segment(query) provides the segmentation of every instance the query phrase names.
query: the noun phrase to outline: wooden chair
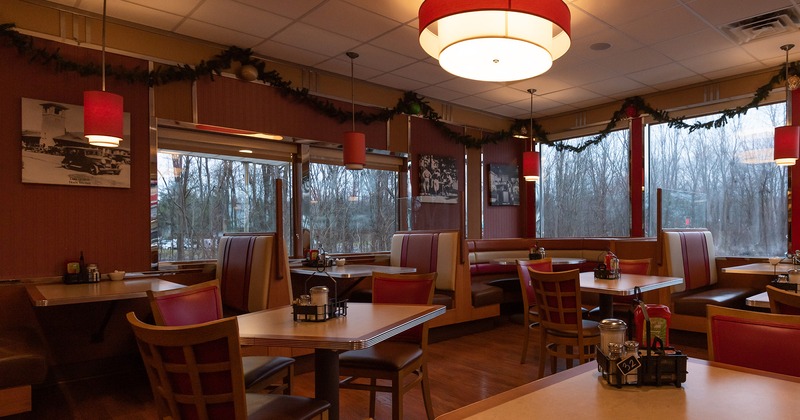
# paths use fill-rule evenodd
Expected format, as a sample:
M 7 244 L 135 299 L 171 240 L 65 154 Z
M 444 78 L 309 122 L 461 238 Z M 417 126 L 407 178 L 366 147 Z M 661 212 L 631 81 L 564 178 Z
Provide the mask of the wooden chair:
M 596 321 L 583 319 L 582 313 L 579 270 L 573 270 L 555 273 L 538 271 L 529 268 L 537 303 L 540 320 L 540 353 L 539 378 L 544 377 L 544 367 L 547 357 L 550 356 L 551 373 L 555 373 L 558 358 L 566 359 L 567 368 L 572 368 L 572 360 L 577 360 L 580 364 L 593 359 L 595 354 L 595 347 L 600 344 L 600 332 Z
M 527 347 L 528 349 L 530 331 L 539 325 L 539 316 L 536 302 L 536 298 L 528 268 L 532 268 L 538 271 L 549 272 L 553 272 L 552 261 L 550 258 L 535 260 L 517 260 L 517 269 L 522 291 L 523 307 L 523 325 L 525 329 L 523 342 L 523 346 L 521 360 L 521 364 L 526 363 Z
M 800 316 L 757 312 L 709 305 L 707 309 L 708 349 L 709 360 L 745 367 L 794 376 L 800 376 L 800 365 L 795 360 L 800 351 Z
M 168 326 L 182 326 L 203 323 L 223 318 L 221 294 L 218 280 L 205 282 L 180 288 L 162 291 L 147 291 L 148 300 L 157 325 Z M 295 359 L 287 357 L 257 356 L 244 356 L 242 360 L 244 371 L 245 386 L 248 392 L 261 391 L 265 390 L 274 393 L 281 392 L 288 395 L 292 393 L 293 389 L 292 381 Z
M 297 419 L 326 418 L 330 404 L 324 401 L 303 397 L 245 392 L 237 322 L 236 318 L 226 318 L 205 323 L 176 327 L 148 325 L 140 321 L 132 311 L 126 317 L 132 327 L 151 386 L 160 418 L 179 419 L 185 418 L 206 419 L 267 419 L 286 418 Z
M 767 285 L 766 289 L 769 299 L 771 311 L 772 313 L 777 314 L 800 315 L 800 294 L 793 292 L 780 289 L 770 285 Z
M 340 375 L 347 377 L 340 382 L 340 388 L 364 390 L 370 391 L 370 417 L 375 418 L 375 392 L 392 392 L 392 419 L 399 420 L 403 418 L 403 394 L 420 382 L 423 399 L 428 419 L 434 419 L 427 368 L 428 322 L 404 332 L 374 346 L 365 349 L 348 351 L 340 354 Z M 373 303 L 431 304 L 437 273 L 415 274 L 393 274 L 373 272 Z M 379 385 L 378 380 L 391 380 L 391 386 Z M 369 385 L 357 380 L 360 378 L 369 378 Z M 409 375 L 414 375 L 412 381 L 406 381 Z

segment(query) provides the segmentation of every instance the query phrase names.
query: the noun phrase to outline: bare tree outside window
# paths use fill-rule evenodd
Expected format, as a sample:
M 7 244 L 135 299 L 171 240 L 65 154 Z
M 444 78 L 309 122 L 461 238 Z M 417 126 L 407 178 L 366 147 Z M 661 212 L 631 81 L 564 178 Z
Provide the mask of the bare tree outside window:
M 303 190 L 303 206 L 302 227 L 308 231 L 310 241 L 307 245 L 313 249 L 323 248 L 328 253 L 352 253 L 382 251 L 389 251 L 392 234 L 397 230 L 397 193 L 398 175 L 397 171 L 370 169 L 355 171 L 347 170 L 342 166 L 317 163 L 311 163 L 309 175 L 304 179 Z
M 537 229 L 541 237 L 593 237 L 628 236 L 630 231 L 629 171 L 629 142 L 627 129 L 610 133 L 607 139 L 579 153 L 568 151 L 558 151 L 552 147 L 542 147 L 540 179 L 538 183 L 537 218 Z M 578 145 L 591 137 L 564 140 L 567 144 Z
M 774 127 L 785 123 L 785 104 L 779 103 L 748 111 L 745 115 L 728 120 L 727 125 L 715 129 L 677 130 L 662 124 L 649 126 L 650 188 L 648 234 L 655 235 L 655 192 L 658 187 L 664 190 L 662 204 L 663 224 L 665 228 L 684 227 L 709 229 L 714 237 L 717 255 L 730 256 L 764 256 L 783 255 L 787 250 L 788 231 L 787 220 L 787 170 L 776 165 L 772 160 Z M 717 119 L 718 114 L 686 121 L 690 124 Z
M 289 163 L 268 161 L 224 159 L 185 152 L 172 152 L 160 151 L 158 155 L 158 241 L 159 261 L 176 261 L 217 259 L 218 240 L 224 232 L 264 232 L 276 230 L 275 179 L 283 179 L 284 204 L 289 202 L 290 182 L 290 167 Z M 284 228 L 288 242 L 291 219 L 288 212 L 291 206 L 284 205 Z

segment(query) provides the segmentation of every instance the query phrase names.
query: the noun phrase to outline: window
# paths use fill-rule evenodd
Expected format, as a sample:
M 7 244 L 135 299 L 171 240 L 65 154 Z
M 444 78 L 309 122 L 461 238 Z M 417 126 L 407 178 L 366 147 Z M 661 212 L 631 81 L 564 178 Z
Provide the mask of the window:
M 219 237 L 225 232 L 264 232 L 276 230 L 275 179 L 283 179 L 284 210 L 289 209 L 290 173 L 290 165 L 286 162 L 270 161 L 254 159 L 246 160 L 188 152 L 160 150 L 158 156 L 158 243 L 159 261 L 175 261 L 217 259 Z M 290 232 L 291 220 L 286 213 L 284 217 L 284 232 Z
M 398 171 L 385 169 L 366 169 L 358 171 L 350 171 L 339 165 L 312 162 L 303 184 L 303 210 L 302 225 L 304 229 L 304 249 L 321 247 L 328 253 L 351 253 L 381 251 L 389 251 L 392 234 L 397 230 L 397 205 Z
M 570 151 L 558 151 L 553 147 L 542 146 L 541 151 L 541 176 L 537 193 L 537 230 L 541 237 L 584 237 L 629 236 L 631 216 L 629 190 L 629 130 L 622 130 L 611 133 L 605 140 L 578 153 Z M 578 146 L 593 137 L 566 139 L 565 144 Z
M 728 119 L 727 125 L 714 129 L 680 130 L 671 128 L 666 124 L 649 125 L 649 212 L 648 235 L 655 235 L 655 192 L 657 188 L 663 189 L 662 208 L 662 223 L 665 228 L 685 227 L 710 229 L 714 238 L 717 256 L 768 256 L 784 254 L 787 248 L 788 229 L 787 222 L 787 170 L 776 165 L 772 160 L 773 132 L 775 126 L 783 125 L 785 120 L 785 105 L 781 103 L 751 110 L 739 117 Z M 690 124 L 715 120 L 720 114 L 685 121 Z

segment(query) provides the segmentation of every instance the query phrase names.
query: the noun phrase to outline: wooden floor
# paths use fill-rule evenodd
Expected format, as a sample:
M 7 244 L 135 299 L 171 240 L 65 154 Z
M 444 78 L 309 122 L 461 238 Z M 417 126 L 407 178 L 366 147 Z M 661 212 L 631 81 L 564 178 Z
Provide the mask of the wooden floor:
M 532 332 L 526 365 L 520 363 L 523 327 L 505 316 L 478 327 L 489 330 L 450 338 L 471 329 L 463 326 L 459 329 L 437 330 L 432 334 L 436 341 L 430 345 L 429 371 L 434 412 L 437 416 L 536 379 L 538 363 L 538 337 L 536 332 Z M 134 368 L 115 374 L 34 389 L 34 412 L 8 418 L 15 419 L 93 419 L 134 419 L 157 418 L 146 376 L 142 370 Z M 343 420 L 368 418 L 368 393 L 351 390 L 341 390 L 341 416 Z M 671 344 L 691 357 L 707 359 L 705 334 L 674 332 L 670 338 Z M 313 368 L 310 357 L 298 360 L 295 394 L 313 396 Z M 404 404 L 405 419 L 424 419 L 425 415 L 419 388 L 407 392 Z M 391 419 L 389 395 L 378 393 L 376 419 Z

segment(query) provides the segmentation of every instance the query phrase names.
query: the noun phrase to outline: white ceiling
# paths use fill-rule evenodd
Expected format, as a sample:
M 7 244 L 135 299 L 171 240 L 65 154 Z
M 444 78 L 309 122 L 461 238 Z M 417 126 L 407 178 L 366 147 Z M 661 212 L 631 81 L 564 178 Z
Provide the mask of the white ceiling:
M 530 113 L 529 87 L 537 89 L 533 110 L 536 117 L 562 113 L 641 95 L 744 73 L 780 67 L 786 57 L 780 46 L 789 43 L 799 44 L 790 53 L 790 61 L 800 60 L 800 31 L 790 24 L 784 32 L 770 29 L 760 31 L 763 36 L 742 44 L 727 37 L 721 27 L 732 22 L 781 9 L 792 8 L 800 15 L 800 0 L 566 0 L 572 15 L 572 47 L 547 73 L 531 79 L 506 83 L 481 82 L 458 78 L 442 70 L 436 61 L 424 52 L 418 42 L 417 13 L 421 0 L 108 0 L 107 11 L 109 17 L 226 45 L 252 48 L 257 55 L 350 76 L 350 62 L 345 52 L 354 51 L 361 55 L 355 62 L 355 78 L 378 84 L 416 92 L 426 97 L 513 118 L 528 118 Z M 54 0 L 57 4 L 102 14 L 102 0 Z M 599 51 L 589 47 L 596 43 L 608 43 L 612 47 Z

